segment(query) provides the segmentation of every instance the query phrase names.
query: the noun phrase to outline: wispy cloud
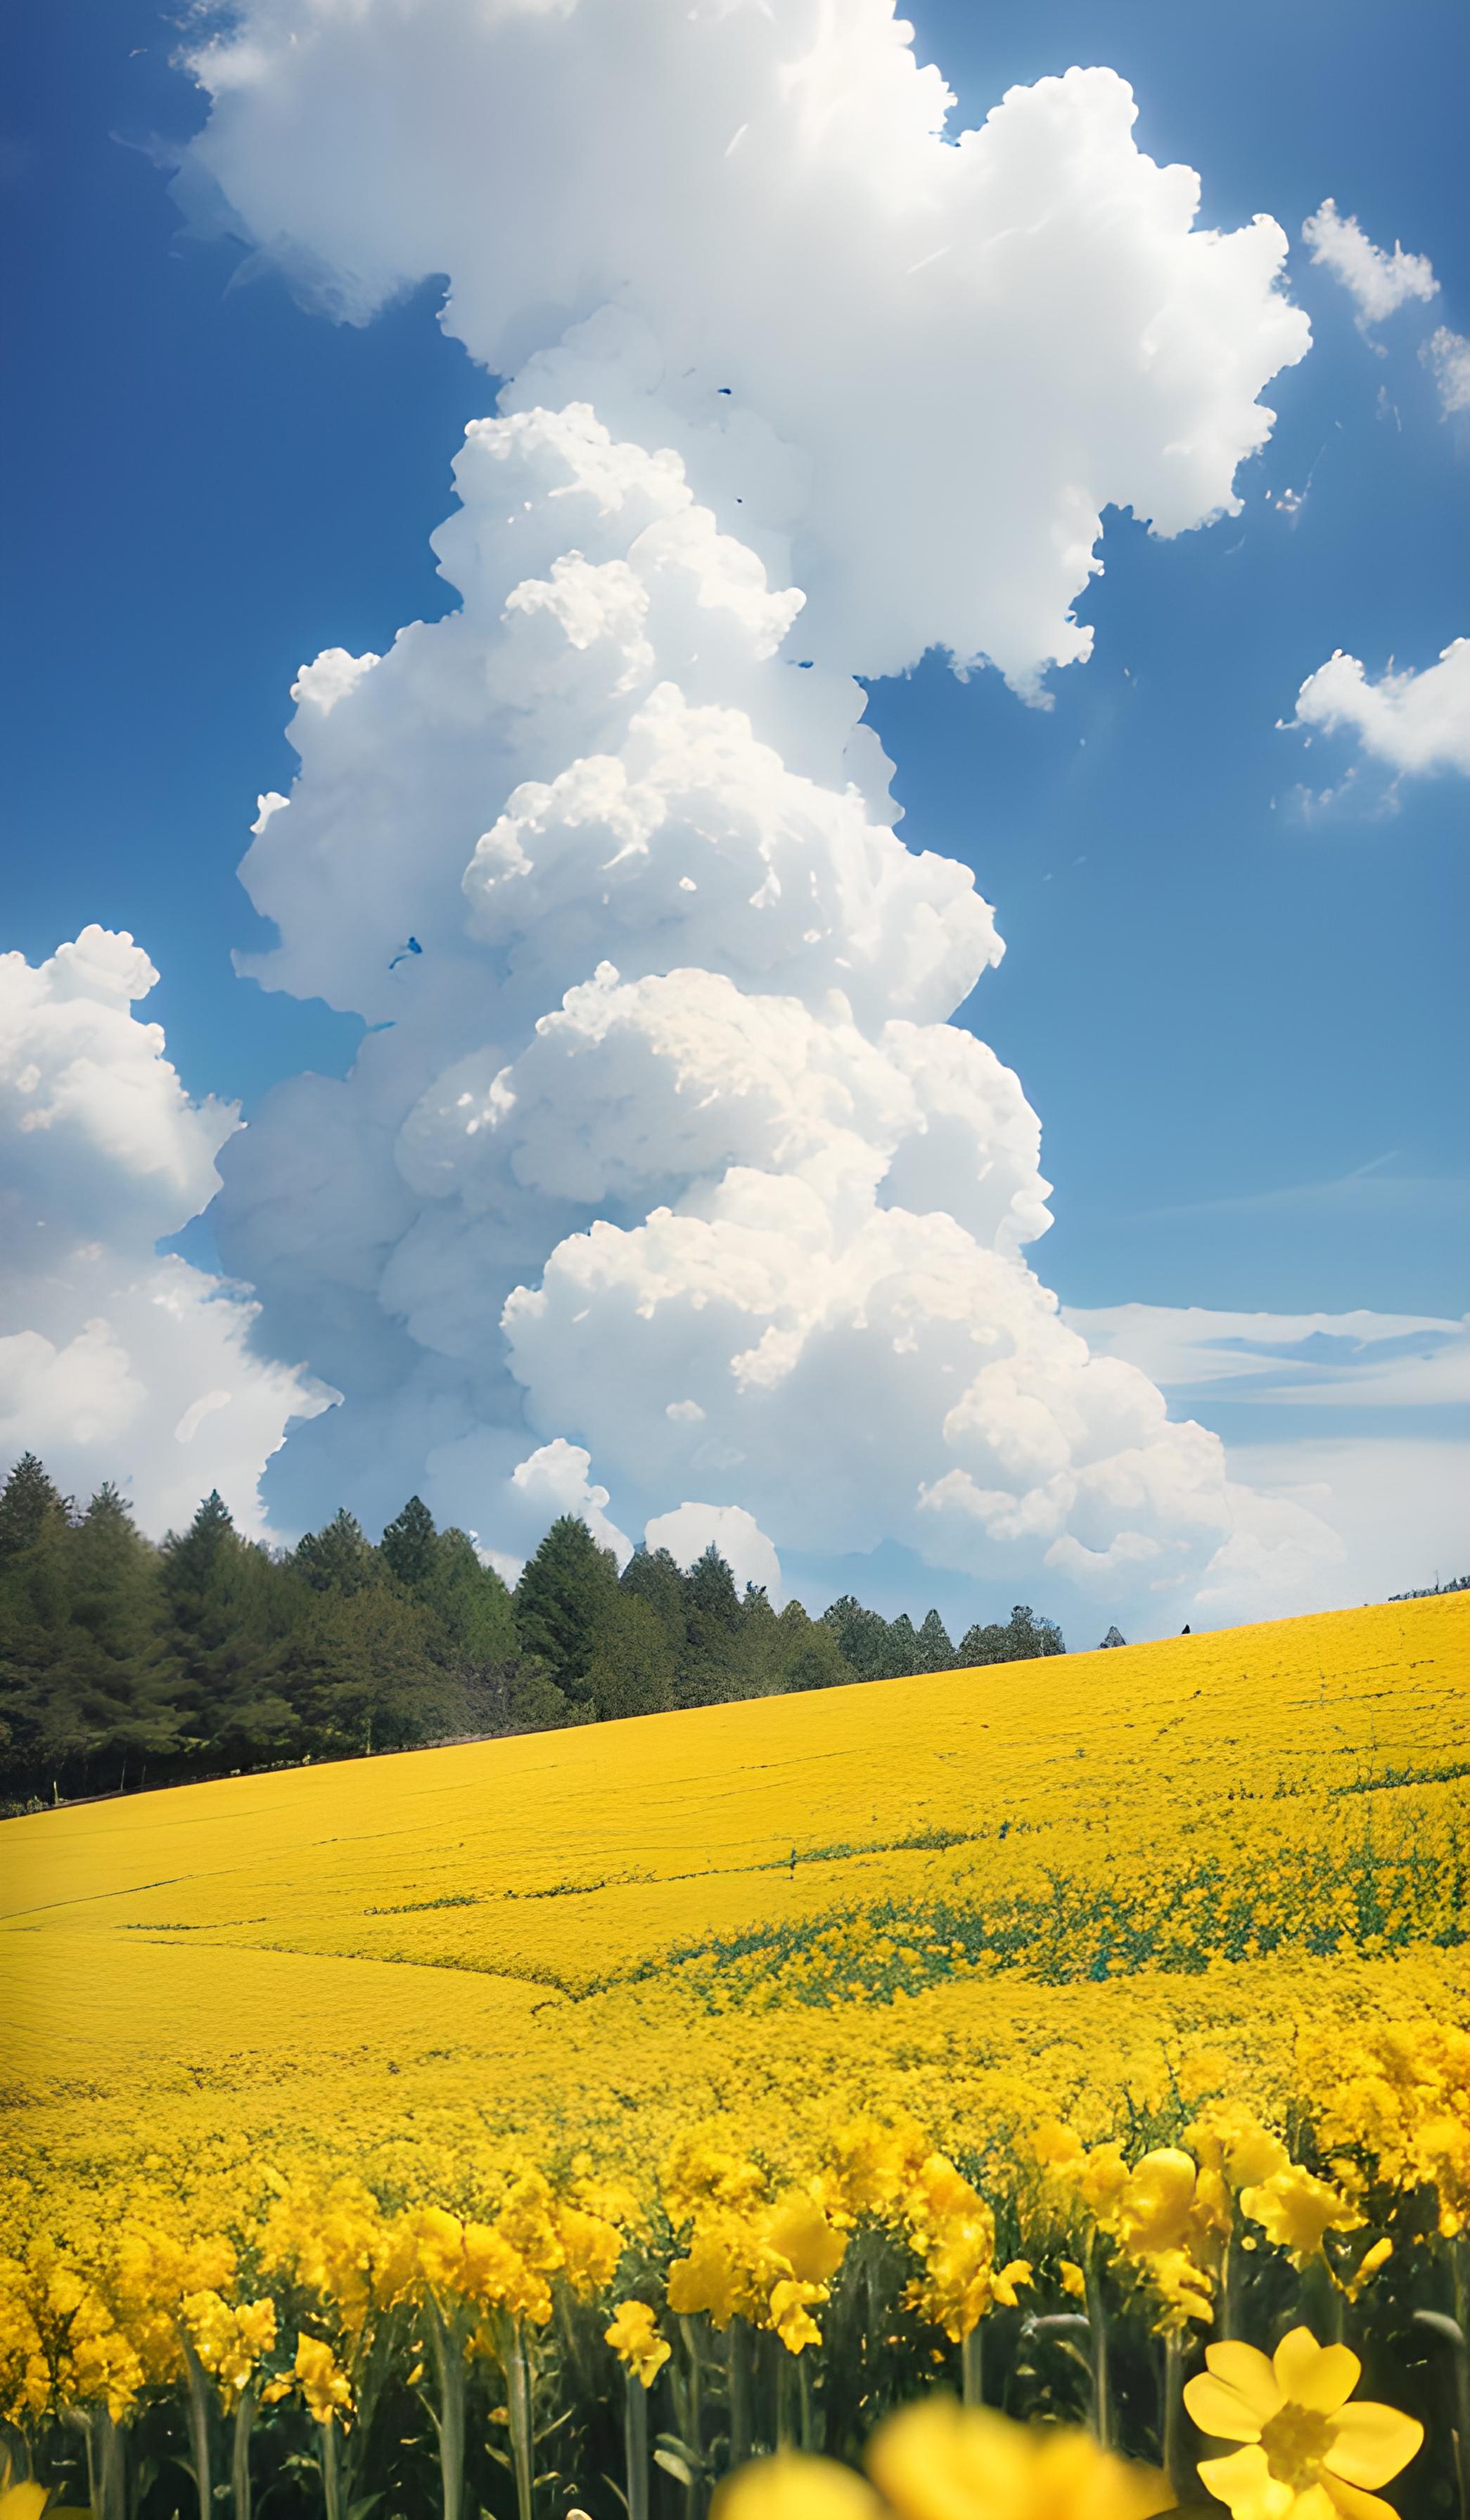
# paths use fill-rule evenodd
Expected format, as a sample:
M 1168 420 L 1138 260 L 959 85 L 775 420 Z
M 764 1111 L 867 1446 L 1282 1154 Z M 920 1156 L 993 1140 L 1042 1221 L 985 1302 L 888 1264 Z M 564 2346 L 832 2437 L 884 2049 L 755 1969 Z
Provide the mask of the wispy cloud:
M 1470 1215 L 1470 1177 L 1397 1173 L 1388 1170 L 1399 1158 L 1393 1149 L 1341 1176 L 1163 1207 L 1143 1212 L 1145 1222 L 1198 1216 L 1338 1213 L 1359 1216 L 1411 1211 L 1447 1219 Z

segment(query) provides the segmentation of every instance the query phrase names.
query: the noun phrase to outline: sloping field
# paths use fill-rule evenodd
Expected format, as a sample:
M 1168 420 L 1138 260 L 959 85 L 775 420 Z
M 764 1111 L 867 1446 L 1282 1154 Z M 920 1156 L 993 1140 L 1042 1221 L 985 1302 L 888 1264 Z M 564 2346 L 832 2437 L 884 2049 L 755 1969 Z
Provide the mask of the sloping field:
M 1193 2146 L 1205 2174 L 1232 2123 L 1314 2186 L 1335 2250 L 1330 2276 L 1319 2228 L 1308 2245 L 1288 2216 L 1250 2267 L 1296 2282 L 1367 2283 L 1355 2270 L 1377 2231 L 1392 2241 L 1368 2271 L 1393 2318 L 1401 2267 L 1439 2299 L 1427 2245 L 1463 2253 L 1470 2226 L 1470 1598 L 1450 1596 L 1104 1652 L 246 1778 L 63 1810 L 0 1825 L 0 2016 L 11 2140 L 2 2239 L 28 2308 L 12 2324 L 11 2405 L 54 2409 L 99 2388 L 65 2343 L 44 2343 L 55 2250 L 91 2272 L 111 2262 L 115 2233 L 144 2231 L 149 2265 L 193 2268 L 149 2335 L 184 2333 L 199 2266 L 177 2257 L 203 2230 L 230 2278 L 207 2277 L 231 2302 L 248 2282 L 275 2301 L 282 2387 L 291 2382 L 289 2320 L 352 2358 L 368 2350 L 361 2272 L 339 2296 L 322 2234 L 344 2204 L 355 2234 L 344 2264 L 396 2268 L 430 2207 L 462 2217 L 517 2264 L 525 2319 L 552 2318 L 545 2272 L 571 2269 L 567 2217 L 590 2211 L 607 2236 L 601 2276 L 683 2313 L 690 2387 L 699 2380 L 698 2318 L 723 2337 L 733 2312 L 794 2355 L 820 2344 L 833 2274 L 846 2245 L 872 2219 L 930 2272 L 883 2317 L 933 2319 L 917 2368 L 954 2346 L 1006 2297 L 989 2286 L 996 2219 L 1034 2268 L 1037 2305 L 1066 2313 L 1079 2260 L 1117 2290 L 1117 2318 L 1148 2301 L 1180 2330 L 1210 2319 L 1244 2226 L 1229 2191 L 1203 2219 L 1132 2255 L 1115 2180 L 1153 2145 Z M 828 2235 L 814 2257 L 773 2233 L 794 2180 Z M 96 2318 L 127 2335 L 121 2292 L 99 2293 Z M 178 2372 L 163 2355 L 123 2409 Z M 972 2279 L 954 2289 L 953 2251 L 979 2248 Z M 541 2255 L 524 2238 L 529 2174 Z M 539 2346 L 544 2388 L 572 2385 Z
M 273 2111 L 335 2063 L 375 2069 L 428 2054 L 451 2080 L 457 2058 L 514 2048 L 516 2090 L 480 2087 L 494 2118 L 562 2070 L 568 2038 L 636 2013 L 842 2003 L 968 1988 L 997 2023 L 1022 1998 L 1012 1976 L 1050 1986 L 1271 1960 L 1276 1984 L 1288 1955 L 1382 1959 L 1408 1953 L 1434 1976 L 1466 1932 L 1470 1732 L 1470 1602 L 1447 1597 L 1134 1647 L 214 1783 L 23 1818 L 0 1827 L 7 2081 L 38 2101 L 50 2088 L 130 2095 L 215 2079 L 267 2085 Z

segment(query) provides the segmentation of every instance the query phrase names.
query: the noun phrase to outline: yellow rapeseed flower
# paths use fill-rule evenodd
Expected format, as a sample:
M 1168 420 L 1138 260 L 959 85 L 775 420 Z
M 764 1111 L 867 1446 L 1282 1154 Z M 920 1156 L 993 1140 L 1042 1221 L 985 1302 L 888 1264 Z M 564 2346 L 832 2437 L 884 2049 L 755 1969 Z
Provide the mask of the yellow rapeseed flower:
M 1173 2494 L 1160 2472 L 1125 2462 L 1101 2450 L 1089 2434 L 1052 2426 L 1029 2426 L 986 2409 L 962 2408 L 947 2398 L 931 2397 L 902 2409 L 880 2426 L 867 2451 L 867 2470 L 898 2520 L 1143 2520 L 1173 2507 Z
M 746 2463 L 718 2485 L 711 2503 L 710 2520 L 881 2520 L 880 2504 L 869 2487 L 850 2470 L 825 2459 L 790 2452 Z
M 626 2369 L 637 2376 L 646 2391 L 651 2387 L 660 2370 L 669 2358 L 671 2349 L 660 2333 L 652 2310 L 641 2301 L 630 2299 L 618 2304 L 611 2322 L 604 2332 L 606 2342 L 613 2347 Z
M 1308 2328 L 1299 2325 L 1282 2340 L 1271 2360 L 1246 2344 L 1228 2341 L 1206 2348 L 1207 2372 L 1185 2383 L 1185 2405 L 1202 2433 L 1246 2445 L 1227 2456 L 1200 2461 L 1199 2473 L 1209 2492 L 1227 2505 L 1235 2520 L 1331 2520 L 1335 2512 L 1350 2520 L 1396 2520 L 1391 2506 L 1367 2490 L 1389 2482 L 1408 2464 L 1423 2441 L 1423 2427 L 1395 2408 L 1373 2403 L 1348 2404 L 1362 2370 L 1357 2357 L 1343 2345 L 1320 2346 Z
M 1321 2254 L 1323 2237 L 1327 2230 L 1347 2231 L 1361 2228 L 1365 2218 L 1355 2204 L 1334 2187 L 1300 2165 L 1290 2165 L 1261 2183 L 1241 2190 L 1241 2211 L 1264 2228 L 1270 2240 L 1288 2249 L 1294 2264 L 1301 2270 Z

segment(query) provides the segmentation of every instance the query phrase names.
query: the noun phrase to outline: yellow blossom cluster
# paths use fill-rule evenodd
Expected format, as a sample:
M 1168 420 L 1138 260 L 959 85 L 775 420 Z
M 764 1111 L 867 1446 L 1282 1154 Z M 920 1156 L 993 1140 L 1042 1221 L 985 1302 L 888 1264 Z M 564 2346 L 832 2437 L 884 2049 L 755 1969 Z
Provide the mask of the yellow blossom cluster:
M 2 1823 L 9 2143 L 0 2176 L 0 2421 L 70 2497 L 79 2457 L 101 2520 L 131 2510 L 155 2442 L 207 2479 L 217 2520 L 244 2520 L 265 2481 L 315 2476 L 330 2520 L 394 2477 L 395 2510 L 528 2510 L 554 2460 L 560 2509 L 611 2510 L 599 2482 L 617 2466 L 628 2510 L 662 2475 L 701 2513 L 721 2474 L 728 2520 L 778 2512 L 792 2475 L 836 2512 L 919 2512 L 884 2416 L 930 2379 L 968 2402 L 949 2450 L 1020 2480 L 995 2514 L 1141 2512 L 1139 2460 L 1184 2493 L 1211 2444 L 1189 2414 L 1205 2377 L 1244 2392 L 1225 2465 L 1277 2520 L 1275 2457 L 1343 2484 L 1283 2380 L 1246 2362 L 1299 2314 L 1368 2338 L 1432 2313 L 1420 2412 L 1447 2492 L 1453 2338 L 1470 2318 L 1470 1985 L 1455 1723 L 1470 1666 L 1470 1603 L 1440 1599 L 1009 1670 L 896 1683 L 311 1772 L 248 1778 Z M 1001 2395 L 1044 2429 L 976 2433 Z

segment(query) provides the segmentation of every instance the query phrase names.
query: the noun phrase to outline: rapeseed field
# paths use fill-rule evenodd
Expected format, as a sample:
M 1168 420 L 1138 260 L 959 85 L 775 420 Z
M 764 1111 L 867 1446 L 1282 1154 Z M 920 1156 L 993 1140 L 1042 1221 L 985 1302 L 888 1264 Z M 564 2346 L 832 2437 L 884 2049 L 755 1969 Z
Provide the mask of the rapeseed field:
M 2 1824 L 6 2142 L 0 2240 L 0 2408 L 13 2462 L 113 2520 L 210 2513 L 651 2515 L 764 2520 L 1083 2520 L 1192 2504 L 1265 2520 L 1470 2508 L 1469 1600 L 1451 1596 L 1114 1650 L 256 1777 L 39 1814 Z

